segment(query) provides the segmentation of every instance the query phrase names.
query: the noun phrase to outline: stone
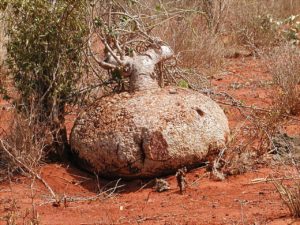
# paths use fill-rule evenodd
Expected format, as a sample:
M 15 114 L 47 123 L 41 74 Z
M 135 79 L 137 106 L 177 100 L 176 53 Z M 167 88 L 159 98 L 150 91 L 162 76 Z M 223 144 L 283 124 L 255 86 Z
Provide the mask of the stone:
M 163 89 L 155 89 L 141 92 L 129 93 L 123 93 L 103 98 L 96 102 L 92 108 L 82 114 L 76 121 L 70 136 L 71 150 L 79 165 L 89 171 L 108 178 L 121 177 L 128 178 L 155 177 L 175 172 L 179 167 L 200 165 L 211 152 L 218 154 L 216 150 L 223 148 L 227 140 L 229 133 L 228 121 L 222 109 L 211 99 L 206 96 L 192 90 L 174 87 L 167 87 Z

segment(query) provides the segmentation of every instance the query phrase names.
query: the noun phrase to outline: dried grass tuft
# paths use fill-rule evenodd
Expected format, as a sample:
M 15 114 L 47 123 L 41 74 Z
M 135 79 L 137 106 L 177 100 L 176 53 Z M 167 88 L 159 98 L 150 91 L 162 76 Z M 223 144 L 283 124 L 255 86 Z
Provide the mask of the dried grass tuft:
M 273 49 L 267 58 L 268 62 L 268 67 L 273 77 L 273 82 L 277 85 L 278 89 L 278 95 L 276 101 L 277 107 L 280 112 L 289 114 L 296 115 L 300 112 L 300 55 L 300 49 L 292 44 L 287 43 Z
M 285 204 L 288 208 L 292 216 L 296 218 L 300 218 L 300 183 L 297 183 L 291 187 L 289 187 L 285 185 L 281 182 L 279 182 L 275 180 L 272 181 L 278 193 L 279 193 L 281 198 Z
M 46 154 L 47 143 L 50 141 L 45 139 L 41 134 L 47 132 L 46 126 L 41 125 L 43 124 L 36 125 L 32 125 L 31 118 L 25 118 L 20 114 L 14 112 L 13 120 L 8 130 L 3 132 L 0 136 L 0 180 L 6 179 L 10 175 L 19 172 L 26 174 L 30 171 L 34 171 L 41 163 L 44 159 Z

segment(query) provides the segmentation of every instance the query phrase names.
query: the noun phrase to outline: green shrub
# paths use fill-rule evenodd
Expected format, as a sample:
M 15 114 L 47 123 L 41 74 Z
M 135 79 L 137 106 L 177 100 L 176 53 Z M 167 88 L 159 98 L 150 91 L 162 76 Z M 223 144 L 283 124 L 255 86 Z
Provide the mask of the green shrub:
M 73 1 L 69 0 L 52 1 L 46 0 L 5 0 L 2 4 L 7 12 L 7 33 L 8 37 L 7 50 L 7 61 L 9 69 L 9 73 L 20 96 L 17 102 L 18 109 L 23 113 L 32 115 L 32 110 L 36 111 L 35 123 L 42 122 L 46 122 L 53 133 L 53 145 L 54 149 L 59 149 L 66 146 L 67 140 L 64 125 L 65 104 L 74 102 L 73 94 L 76 84 L 83 73 L 83 65 L 82 54 L 87 33 L 87 27 L 85 21 L 85 17 L 86 1 L 82 0 Z

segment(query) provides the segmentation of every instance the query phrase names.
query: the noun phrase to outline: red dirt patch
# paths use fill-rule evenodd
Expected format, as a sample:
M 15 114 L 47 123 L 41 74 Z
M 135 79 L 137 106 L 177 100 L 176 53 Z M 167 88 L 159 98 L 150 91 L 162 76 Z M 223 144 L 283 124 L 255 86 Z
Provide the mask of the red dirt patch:
M 40 218 L 41 224 L 268 224 L 272 221 L 283 222 L 278 224 L 284 224 L 289 215 L 287 209 L 282 203 L 272 184 L 261 183 L 257 184 L 250 184 L 252 179 L 265 177 L 273 171 L 269 168 L 264 168 L 238 176 L 233 176 L 222 182 L 211 181 L 203 169 L 197 169 L 187 174 L 188 188 L 185 194 L 180 196 L 175 177 L 171 176 L 166 179 L 170 184 L 171 190 L 159 194 L 149 187 L 139 189 L 147 182 L 139 180 L 119 183 L 125 185 L 109 198 L 104 200 L 105 195 L 94 201 L 70 202 L 62 203 L 60 207 L 54 207 L 49 203 L 50 195 L 40 183 L 36 182 L 33 187 L 35 205 Z M 59 196 L 88 198 L 97 194 L 97 182 L 88 175 L 70 167 L 53 164 L 42 167 L 42 176 Z M 32 208 L 30 183 L 29 179 L 21 177 L 10 184 L 6 183 L 0 185 L 1 198 L 0 216 L 8 213 L 8 207 L 14 199 L 22 218 L 26 210 Z M 107 181 L 101 180 L 99 186 L 103 187 Z

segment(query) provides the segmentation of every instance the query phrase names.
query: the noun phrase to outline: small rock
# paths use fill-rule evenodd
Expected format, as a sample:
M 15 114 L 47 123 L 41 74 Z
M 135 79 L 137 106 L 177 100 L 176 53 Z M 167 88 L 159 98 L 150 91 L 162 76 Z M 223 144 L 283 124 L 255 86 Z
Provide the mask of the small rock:
M 177 94 L 177 93 L 176 89 L 170 89 L 169 92 L 171 94 Z
M 170 188 L 169 184 L 166 180 L 162 179 L 156 179 L 155 191 L 157 192 L 161 192 L 169 190 Z

